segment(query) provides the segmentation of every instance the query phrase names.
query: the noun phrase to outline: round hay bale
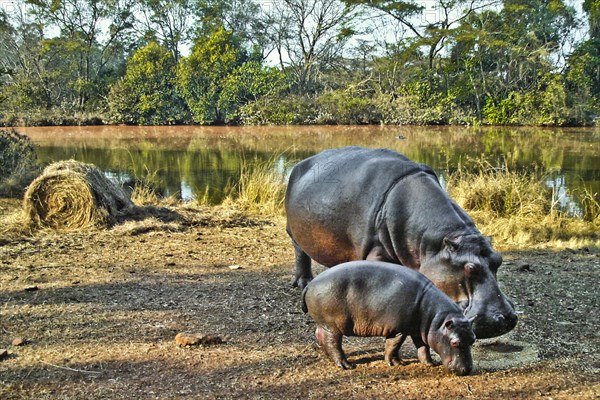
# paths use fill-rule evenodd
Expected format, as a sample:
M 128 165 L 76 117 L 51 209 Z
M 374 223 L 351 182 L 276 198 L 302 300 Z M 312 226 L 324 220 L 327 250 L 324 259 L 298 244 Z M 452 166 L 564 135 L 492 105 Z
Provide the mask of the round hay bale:
M 24 210 L 27 221 L 32 229 L 50 228 L 56 230 L 64 231 L 91 228 L 101 228 L 110 226 L 116 223 L 119 218 L 125 215 L 135 207 L 124 191 L 112 182 L 97 168 L 93 165 L 70 160 L 53 163 L 45 168 L 42 174 L 32 182 L 25 193 L 24 202 Z

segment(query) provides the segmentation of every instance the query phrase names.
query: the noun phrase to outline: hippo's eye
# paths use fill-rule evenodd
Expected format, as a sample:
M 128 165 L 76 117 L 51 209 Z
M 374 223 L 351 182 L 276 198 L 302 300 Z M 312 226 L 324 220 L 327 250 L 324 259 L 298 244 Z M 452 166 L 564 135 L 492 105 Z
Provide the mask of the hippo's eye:
M 479 273 L 481 269 L 481 266 L 477 264 L 473 263 L 467 263 L 464 265 L 465 273 L 466 277 L 471 277 Z

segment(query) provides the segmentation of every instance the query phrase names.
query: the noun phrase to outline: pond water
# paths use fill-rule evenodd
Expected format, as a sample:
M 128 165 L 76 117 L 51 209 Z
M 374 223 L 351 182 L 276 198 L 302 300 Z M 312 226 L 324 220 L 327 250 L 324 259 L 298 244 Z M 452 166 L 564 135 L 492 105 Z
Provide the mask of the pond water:
M 127 186 L 133 185 L 136 180 L 147 179 L 165 196 L 174 196 L 184 200 L 207 196 L 211 203 L 218 203 L 227 189 L 237 181 L 243 165 L 251 166 L 260 163 L 269 163 L 284 174 L 296 162 L 327 148 L 351 145 L 389 148 L 403 153 L 414 160 L 432 166 L 442 178 L 458 166 L 483 156 L 493 167 L 506 167 L 521 171 L 537 170 L 545 173 L 547 185 L 555 188 L 564 206 L 577 208 L 574 194 L 586 187 L 594 193 L 600 192 L 600 129 L 586 128 L 553 129 L 527 128 L 503 128 L 359 126 L 223 127 L 147 127 L 104 126 L 100 127 L 42 127 L 18 128 L 19 132 L 27 135 L 36 143 L 39 159 L 44 162 L 72 159 L 94 164 L 103 170 L 110 177 Z

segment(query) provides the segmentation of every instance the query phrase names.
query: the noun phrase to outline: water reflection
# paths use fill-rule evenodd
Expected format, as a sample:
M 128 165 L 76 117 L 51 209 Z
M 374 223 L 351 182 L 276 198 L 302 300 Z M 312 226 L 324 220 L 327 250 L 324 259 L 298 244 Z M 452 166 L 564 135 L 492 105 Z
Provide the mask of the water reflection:
M 18 129 L 32 138 L 38 147 L 39 158 L 45 163 L 70 158 L 97 165 L 115 180 L 126 186 L 131 186 L 136 180 L 147 179 L 164 195 L 187 200 L 205 196 L 213 204 L 222 200 L 224 192 L 238 180 L 242 165 L 268 163 L 284 174 L 292 164 L 325 148 L 353 145 L 392 148 L 419 162 L 430 165 L 442 176 L 468 161 L 484 155 L 494 167 L 506 166 L 516 170 L 529 170 L 535 168 L 547 175 L 547 185 L 554 188 L 562 205 L 576 211 L 576 193 L 586 187 L 594 193 L 600 192 L 600 130 L 583 128 L 571 129 L 420 127 L 343 126 L 339 127 L 111 127 L 64 127 L 24 128 Z

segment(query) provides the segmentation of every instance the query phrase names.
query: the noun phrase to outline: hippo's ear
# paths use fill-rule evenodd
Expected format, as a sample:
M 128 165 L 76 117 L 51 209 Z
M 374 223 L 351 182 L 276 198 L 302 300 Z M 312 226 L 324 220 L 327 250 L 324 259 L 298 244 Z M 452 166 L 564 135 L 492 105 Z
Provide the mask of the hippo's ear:
M 458 249 L 459 245 L 459 241 L 456 239 L 454 239 L 454 240 L 447 237 L 446 236 L 443 240 L 443 244 L 445 248 L 449 250 L 450 252 L 454 252 Z

